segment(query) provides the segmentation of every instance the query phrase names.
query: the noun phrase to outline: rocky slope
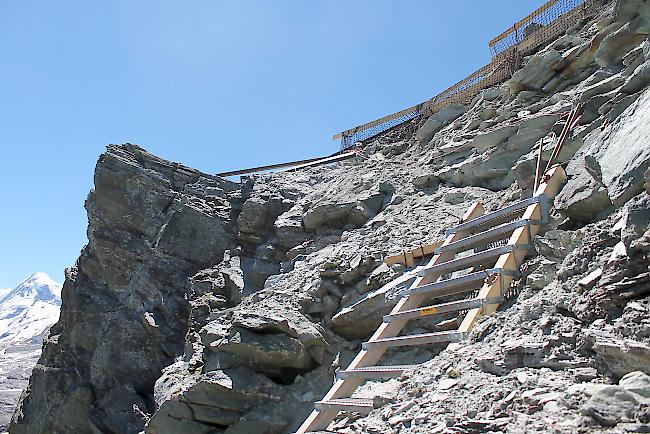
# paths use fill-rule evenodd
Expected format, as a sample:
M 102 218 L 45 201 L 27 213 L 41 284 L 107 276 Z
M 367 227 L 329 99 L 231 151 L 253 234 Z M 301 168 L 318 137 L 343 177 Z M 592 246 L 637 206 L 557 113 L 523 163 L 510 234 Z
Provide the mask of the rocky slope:
M 525 58 L 510 82 L 483 92 L 469 106 L 451 106 L 430 118 L 409 122 L 369 141 L 358 159 L 333 166 L 250 177 L 235 183 L 154 157 L 135 145 L 110 146 L 97 163 L 94 188 L 87 200 L 89 242 L 75 266 L 67 271 L 60 322 L 53 327 L 11 424 L 10 433 L 216 433 L 284 433 L 294 431 L 331 384 L 335 370 L 348 363 L 394 303 L 410 277 L 402 265 L 386 266 L 381 260 L 388 254 L 438 239 L 474 201 L 480 201 L 489 211 L 530 194 L 535 164 L 534 143 L 561 129 L 560 114 L 579 102 L 586 104 L 581 121 L 560 155 L 570 177 L 556 199 L 551 223 L 534 242 L 539 254 L 527 261 L 512 298 L 494 316 L 480 319 L 468 342 L 453 351 L 437 346 L 389 352 L 384 364 L 423 363 L 423 367 L 396 380 L 366 383 L 357 393 L 380 398 L 387 404 L 363 418 L 341 415 L 329 429 L 338 432 L 558 432 L 644 430 L 649 422 L 650 372 L 649 182 L 650 144 L 650 1 L 624 0 L 606 3 L 598 17 L 580 22 L 537 54 Z M 408 332 L 443 330 L 456 320 L 450 316 L 442 322 L 413 322 Z
M 6 430 L 21 393 L 27 386 L 30 374 L 41 353 L 42 341 L 51 326 L 58 321 L 61 302 L 60 293 L 62 287 L 44 273 L 35 273 L 23 281 L 15 289 L 0 290 L 0 433 Z

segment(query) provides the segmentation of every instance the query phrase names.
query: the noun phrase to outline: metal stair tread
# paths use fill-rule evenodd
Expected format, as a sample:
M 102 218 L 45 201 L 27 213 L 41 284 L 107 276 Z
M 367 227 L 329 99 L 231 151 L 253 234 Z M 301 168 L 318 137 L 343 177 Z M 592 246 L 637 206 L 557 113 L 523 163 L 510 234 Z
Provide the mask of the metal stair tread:
M 478 246 L 483 245 L 502 239 L 507 238 L 510 233 L 514 232 L 517 228 L 525 226 L 529 224 L 539 224 L 542 222 L 528 219 L 518 219 L 511 222 L 495 226 L 482 232 L 477 233 L 440 247 L 434 250 L 434 254 L 438 254 L 444 252 L 460 252 Z
M 523 214 L 528 206 L 539 202 L 543 209 L 547 209 L 548 204 L 545 194 L 521 200 L 498 210 L 488 213 L 482 215 L 473 219 L 450 228 L 445 231 L 446 235 L 462 231 L 466 231 L 488 225 L 494 226 L 500 222 L 509 219 L 518 214 Z
M 509 272 L 498 268 L 491 268 L 485 270 L 474 272 L 461 276 L 441 280 L 410 289 L 403 294 L 405 295 L 435 293 L 434 296 L 439 297 L 454 295 L 464 292 L 480 288 L 484 283 L 486 278 L 496 274 L 505 274 Z
M 429 273 L 435 272 L 440 273 L 447 273 L 462 270 L 477 265 L 483 264 L 486 260 L 497 257 L 505 253 L 511 252 L 514 250 L 527 250 L 531 247 L 527 246 L 511 245 L 510 244 L 486 250 L 463 257 L 454 259 L 432 266 L 422 268 L 418 273 L 419 276 L 423 276 Z
M 404 371 L 417 368 L 420 365 L 386 365 L 384 366 L 372 366 L 341 370 L 337 372 L 337 378 L 342 379 L 351 377 L 366 378 L 397 378 L 401 376 Z
M 370 413 L 374 408 L 374 403 L 372 399 L 362 398 L 351 398 L 334 398 L 327 400 L 318 401 L 314 403 L 316 410 L 325 410 L 332 409 L 340 411 L 348 411 L 366 414 Z
M 453 342 L 457 342 L 463 339 L 464 335 L 463 333 L 456 331 L 444 331 L 442 332 L 437 332 L 413 335 L 400 336 L 380 339 L 372 341 L 364 342 L 361 347 L 365 350 L 369 350 L 375 348 L 385 348 L 401 346 L 422 345 L 432 343 Z
M 437 315 L 469 309 L 482 307 L 486 304 L 498 304 L 502 302 L 503 298 L 488 299 L 482 298 L 472 298 L 468 299 L 421 307 L 404 311 L 398 313 L 385 315 L 383 318 L 383 322 L 389 322 L 395 319 L 416 319 L 425 316 Z

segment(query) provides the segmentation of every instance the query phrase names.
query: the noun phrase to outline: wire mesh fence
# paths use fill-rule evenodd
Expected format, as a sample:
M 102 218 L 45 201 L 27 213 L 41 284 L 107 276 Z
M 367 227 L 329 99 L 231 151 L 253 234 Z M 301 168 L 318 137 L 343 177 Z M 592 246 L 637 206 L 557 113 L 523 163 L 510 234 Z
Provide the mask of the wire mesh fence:
M 535 45 L 535 41 L 546 41 L 565 31 L 570 23 L 569 18 L 573 18 L 577 14 L 582 13 L 583 9 L 594 3 L 594 1 L 588 0 L 551 0 L 539 8 L 522 20 L 516 23 L 512 28 L 507 30 L 489 42 L 489 47 L 493 57 L 527 40 L 529 47 Z
M 489 45 L 492 56 L 492 62 L 430 99 L 421 103 L 348 130 L 335 135 L 334 140 L 341 138 L 341 151 L 350 148 L 357 142 L 363 141 L 382 133 L 403 123 L 421 116 L 428 116 L 441 110 L 448 105 L 467 103 L 482 90 L 508 80 L 512 75 L 518 57 L 529 54 L 543 44 L 563 33 L 581 17 L 591 14 L 598 6 L 612 0 L 551 0 L 492 40 Z
M 393 114 L 355 128 L 340 134 L 341 140 L 341 151 L 351 147 L 357 142 L 363 141 L 369 138 L 386 131 L 396 126 L 415 118 L 419 117 L 422 113 L 422 103 Z
M 511 59 L 501 58 L 500 62 L 494 62 L 487 65 L 430 99 L 414 106 L 343 132 L 333 137 L 336 139 L 341 137 L 341 151 L 350 148 L 357 142 L 363 141 L 386 131 L 405 122 L 423 115 L 427 116 L 437 112 L 452 104 L 463 104 L 468 102 L 481 90 L 502 82 L 509 78 L 512 72 Z

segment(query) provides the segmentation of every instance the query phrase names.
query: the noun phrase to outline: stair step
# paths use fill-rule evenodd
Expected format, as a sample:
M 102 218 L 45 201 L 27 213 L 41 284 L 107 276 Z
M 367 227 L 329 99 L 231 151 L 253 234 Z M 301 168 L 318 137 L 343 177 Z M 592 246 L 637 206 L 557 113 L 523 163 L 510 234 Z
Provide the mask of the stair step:
M 443 297 L 467 292 L 478 289 L 485 283 L 486 278 L 490 277 L 495 274 L 502 274 L 517 275 L 518 273 L 508 270 L 504 270 L 497 268 L 493 268 L 467 274 L 462 276 L 443 280 L 413 288 L 404 293 L 405 295 L 418 294 L 430 294 L 437 297 Z
M 515 245 L 504 245 L 476 253 L 460 258 L 454 259 L 429 267 L 424 267 L 418 272 L 418 276 L 423 276 L 429 273 L 439 273 L 444 274 L 465 269 L 468 268 L 479 265 L 484 265 L 488 260 L 493 259 L 496 263 L 496 258 L 503 254 L 511 252 L 514 250 L 529 250 L 531 246 Z
M 369 414 L 374 408 L 373 399 L 357 398 L 340 398 L 336 399 L 332 399 L 315 402 L 315 408 L 320 411 L 330 410 L 356 412 L 363 414 Z
M 478 298 L 473 298 L 471 299 L 463 300 L 422 307 L 384 316 L 383 318 L 383 322 L 390 322 L 394 320 L 403 320 L 420 318 L 424 316 L 436 315 L 453 312 L 482 307 L 487 304 L 498 304 L 502 302 L 503 298 L 484 299 Z
M 483 246 L 492 242 L 506 238 L 514 231 L 518 228 L 531 224 L 539 224 L 543 223 L 540 221 L 525 219 L 519 219 L 509 223 L 503 224 L 448 244 L 440 247 L 434 250 L 434 254 L 438 254 L 444 252 L 458 252 L 468 250 L 475 247 Z
M 354 378 L 374 379 L 397 378 L 401 376 L 403 372 L 411 369 L 415 369 L 419 365 L 395 365 L 391 366 L 375 366 L 356 368 L 355 369 L 341 370 L 337 372 L 337 378 L 341 379 Z
M 530 205 L 539 202 L 542 210 L 542 221 L 548 221 L 548 202 L 545 194 L 534 196 L 514 203 L 499 210 L 485 214 L 461 224 L 450 228 L 446 230 L 446 235 L 462 231 L 477 232 L 497 225 L 514 218 L 519 214 L 523 214 L 526 208 Z
M 457 331 L 447 331 L 443 332 L 439 332 L 404 336 L 393 337 L 380 339 L 373 341 L 364 342 L 361 347 L 366 350 L 404 346 L 422 345 L 427 344 L 447 342 L 458 342 L 463 338 L 465 334 Z

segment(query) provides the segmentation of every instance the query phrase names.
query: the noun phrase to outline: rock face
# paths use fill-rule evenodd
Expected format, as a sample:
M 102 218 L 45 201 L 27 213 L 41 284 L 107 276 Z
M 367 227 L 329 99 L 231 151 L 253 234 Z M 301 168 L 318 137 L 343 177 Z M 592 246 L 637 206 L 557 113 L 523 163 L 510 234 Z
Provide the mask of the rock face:
M 597 130 L 588 135 L 580 157 L 570 162 L 567 172 L 570 178 L 568 184 L 556 199 L 556 207 L 574 217 L 584 221 L 589 221 L 613 204 L 619 206 L 643 190 L 644 174 L 650 166 L 650 148 L 648 144 L 650 140 L 650 91 L 646 91 L 610 125 L 602 132 Z
M 234 183 L 154 157 L 135 145 L 110 146 L 97 163 L 94 188 L 87 201 L 89 242 L 74 267 L 67 271 L 60 321 L 52 329 L 9 429 L 10 433 L 274 433 L 293 433 L 332 384 L 336 370 L 347 365 L 414 278 L 414 269 L 383 263 L 384 257 L 439 240 L 475 200 L 491 211 L 531 194 L 539 146 L 546 161 L 553 151 L 553 137 L 562 131 L 561 115 L 580 101 L 585 111 L 558 157 L 570 178 L 556 198 L 549 225 L 533 240 L 537 255 L 527 258 L 507 300 L 494 315 L 479 319 L 468 340 L 453 349 L 438 345 L 389 351 L 382 365 L 423 364 L 397 380 L 367 382 L 356 393 L 386 404 L 365 417 L 340 415 L 327 431 L 344 433 L 447 432 L 643 432 L 649 423 L 648 400 L 650 302 L 649 157 L 648 1 L 621 0 L 602 8 L 597 16 L 576 23 L 567 33 L 522 61 L 521 68 L 508 83 L 485 90 L 466 106 L 452 106 L 426 119 L 414 119 L 366 141 L 360 157 L 336 165 L 248 177 Z M 408 323 L 405 334 L 450 330 L 458 325 L 454 313 Z
M 112 146 L 100 157 L 95 174 L 95 186 L 86 203 L 89 219 L 88 244 L 84 249 L 75 267 L 67 270 L 60 321 L 52 329 L 10 429 L 12 433 L 31 432 L 138 432 L 145 422 L 144 414 L 154 410 L 153 387 L 163 368 L 184 351 L 184 335 L 188 327 L 187 278 L 210 263 L 219 261 L 234 238 L 232 208 L 228 199 L 237 190 L 234 184 L 151 156 L 136 146 Z

